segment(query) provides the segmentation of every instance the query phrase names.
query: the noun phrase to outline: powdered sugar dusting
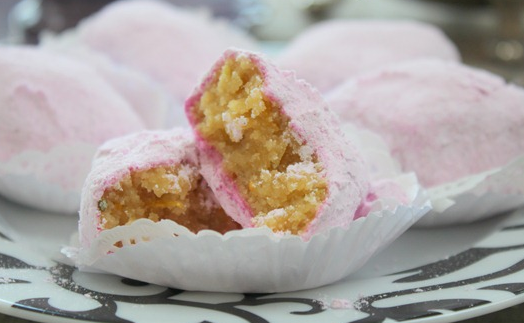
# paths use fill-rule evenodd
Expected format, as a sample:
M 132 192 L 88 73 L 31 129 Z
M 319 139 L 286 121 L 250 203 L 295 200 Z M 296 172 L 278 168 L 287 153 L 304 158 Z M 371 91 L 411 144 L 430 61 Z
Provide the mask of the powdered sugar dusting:
M 300 147 L 298 153 L 302 161 L 311 161 L 313 156 L 314 152 L 313 148 L 307 145 L 304 145 Z
M 279 208 L 271 211 L 267 214 L 267 217 L 283 217 L 287 215 L 287 213 L 283 208 Z
M 243 130 L 247 125 L 248 121 L 246 117 L 242 116 L 236 118 L 232 118 L 229 112 L 223 112 L 222 115 L 222 120 L 224 121 L 226 128 L 225 127 L 226 132 L 230 138 L 234 142 L 239 142 L 243 137 Z
M 7 284 L 15 282 L 13 281 L 15 280 L 5 277 L 0 277 L 0 284 Z
M 175 193 L 180 193 L 182 190 L 180 183 L 181 180 L 185 183 L 191 184 L 191 177 L 196 175 L 194 175 L 197 170 L 195 166 L 186 164 L 182 164 L 180 169 L 178 173 L 178 177 L 172 174 L 167 174 L 163 176 L 168 177 L 172 180 L 173 185 L 173 189 Z
M 305 162 L 301 162 L 293 164 L 288 166 L 286 170 L 289 176 L 295 176 L 299 177 L 303 176 L 300 174 L 313 174 L 318 172 L 317 168 L 317 164 L 314 163 L 310 161 L 303 161 Z
M 288 213 L 284 208 L 278 208 L 280 209 L 275 209 L 271 211 L 265 215 L 261 214 L 253 218 L 254 225 L 259 227 L 265 225 L 266 221 L 269 219 L 274 218 L 285 217 L 289 214 Z

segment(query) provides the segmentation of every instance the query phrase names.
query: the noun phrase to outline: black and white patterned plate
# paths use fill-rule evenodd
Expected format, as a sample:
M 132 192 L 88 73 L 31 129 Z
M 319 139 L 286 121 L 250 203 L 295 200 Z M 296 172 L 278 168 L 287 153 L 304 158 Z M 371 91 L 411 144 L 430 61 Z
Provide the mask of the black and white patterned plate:
M 21 207 L 0 199 L 0 313 L 42 322 L 178 322 L 246 323 L 309 322 L 343 323 L 406 322 L 452 322 L 489 313 L 524 302 L 524 209 L 481 222 L 453 228 L 425 230 L 410 230 L 355 274 L 338 283 L 320 288 L 291 293 L 273 294 L 232 294 L 189 292 L 152 285 L 111 275 L 77 272 L 59 252 L 60 247 L 67 244 L 70 236 L 76 228 L 76 217 L 42 213 Z

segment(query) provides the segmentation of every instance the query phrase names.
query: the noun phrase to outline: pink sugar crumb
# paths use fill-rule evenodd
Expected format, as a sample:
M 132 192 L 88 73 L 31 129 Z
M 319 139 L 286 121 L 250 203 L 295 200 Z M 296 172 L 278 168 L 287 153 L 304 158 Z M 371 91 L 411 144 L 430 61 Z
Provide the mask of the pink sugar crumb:
M 373 193 L 368 193 L 365 200 L 360 204 L 355 213 L 355 217 L 354 218 L 355 220 L 359 218 L 364 217 L 368 215 L 371 209 L 371 205 L 377 198 L 377 196 Z
M 330 303 L 329 308 L 334 309 L 352 309 L 354 308 L 353 304 L 354 303 L 347 299 L 333 299 Z

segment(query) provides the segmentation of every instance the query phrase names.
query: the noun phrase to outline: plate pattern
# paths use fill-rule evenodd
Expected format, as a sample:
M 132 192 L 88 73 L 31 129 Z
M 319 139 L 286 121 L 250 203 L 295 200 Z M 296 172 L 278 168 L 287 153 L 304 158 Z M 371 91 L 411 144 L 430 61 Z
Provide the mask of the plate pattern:
M 438 261 L 376 278 L 383 289 L 374 288 L 372 293 L 349 297 L 345 299 L 324 299 L 312 290 L 292 293 L 274 294 L 225 294 L 197 293 L 162 287 L 110 275 L 81 273 L 71 266 L 43 258 L 33 250 L 20 246 L 5 234 L 0 234 L 0 298 L 13 309 L 28 311 L 46 316 L 68 318 L 72 320 L 123 323 L 149 321 L 132 314 L 130 309 L 137 306 L 145 311 L 148 307 L 159 308 L 166 313 L 164 319 L 177 317 L 177 322 L 203 322 L 207 323 L 234 322 L 262 323 L 311 321 L 315 316 L 322 322 L 351 323 L 411 322 L 429 319 L 444 321 L 449 314 L 473 310 L 489 304 L 517 298 L 524 302 L 524 251 L 524 212 L 517 212 L 508 218 L 499 229 L 470 248 Z M 349 278 L 335 286 L 322 287 L 325 295 L 330 288 L 339 288 L 343 284 L 349 291 L 355 282 Z M 60 302 L 58 295 L 68 295 L 69 303 Z M 50 290 L 49 295 L 42 295 L 41 289 Z M 276 320 L 275 312 L 280 312 Z

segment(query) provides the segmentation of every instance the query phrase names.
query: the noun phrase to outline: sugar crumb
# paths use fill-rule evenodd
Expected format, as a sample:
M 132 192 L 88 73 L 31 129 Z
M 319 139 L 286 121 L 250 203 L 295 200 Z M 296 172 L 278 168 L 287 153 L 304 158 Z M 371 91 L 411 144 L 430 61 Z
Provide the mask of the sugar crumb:
M 332 309 L 352 309 L 353 307 L 352 303 L 350 300 L 346 299 L 333 299 L 330 304 L 329 307 Z
M 314 151 L 311 147 L 307 145 L 304 145 L 299 148 L 298 153 L 302 161 L 311 161 L 314 153 Z
M 225 127 L 226 132 L 230 138 L 234 142 L 239 142 L 243 137 L 243 130 L 249 121 L 246 117 L 242 116 L 233 119 L 229 113 L 225 112 L 222 115 L 222 121 L 224 121 Z

